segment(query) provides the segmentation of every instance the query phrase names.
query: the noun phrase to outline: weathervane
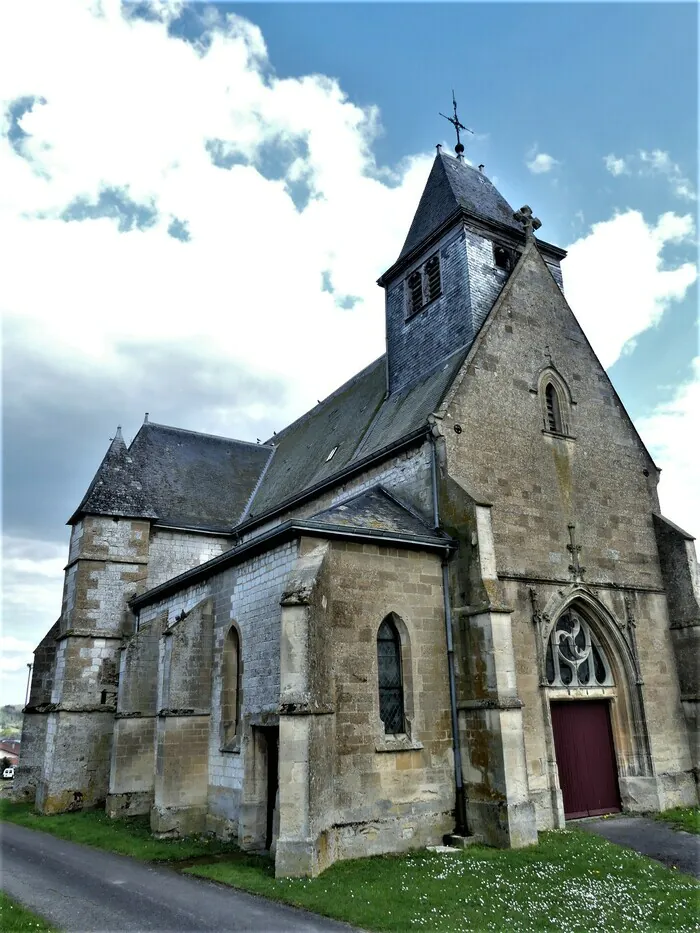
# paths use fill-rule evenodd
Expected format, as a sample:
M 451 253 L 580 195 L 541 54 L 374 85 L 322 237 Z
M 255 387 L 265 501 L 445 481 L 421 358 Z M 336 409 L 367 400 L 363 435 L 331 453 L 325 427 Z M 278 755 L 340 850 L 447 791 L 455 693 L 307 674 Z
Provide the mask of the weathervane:
M 460 135 L 460 129 L 473 134 L 474 131 L 466 127 L 459 121 L 457 113 L 457 106 L 453 89 L 452 94 L 454 116 L 451 118 L 440 112 L 439 115 L 443 116 L 449 122 L 454 126 L 457 137 L 457 144 L 455 147 L 455 151 L 457 154 L 457 159 L 462 160 L 465 147 L 461 142 Z

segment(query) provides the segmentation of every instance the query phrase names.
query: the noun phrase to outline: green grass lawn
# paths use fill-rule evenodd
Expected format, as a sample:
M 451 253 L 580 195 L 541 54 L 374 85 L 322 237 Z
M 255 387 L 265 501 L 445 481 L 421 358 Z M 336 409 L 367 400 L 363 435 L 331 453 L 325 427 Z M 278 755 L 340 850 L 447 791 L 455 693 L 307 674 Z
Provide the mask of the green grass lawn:
M 34 813 L 32 805 L 0 800 L 0 821 L 8 821 L 33 829 L 40 830 L 65 839 L 133 857 L 143 861 L 167 861 L 188 859 L 228 852 L 237 851 L 235 843 L 225 843 L 208 836 L 187 838 L 183 840 L 170 839 L 158 840 L 151 836 L 148 816 L 131 817 L 119 820 L 111 820 L 103 811 L 89 810 L 45 816 Z
M 656 819 L 668 822 L 675 828 L 684 830 L 691 833 L 700 834 L 700 808 L 685 808 L 677 807 L 654 815 Z
M 275 880 L 272 861 L 243 853 L 234 846 L 211 839 L 153 840 L 145 816 L 113 821 L 97 810 L 40 817 L 28 805 L 0 801 L 0 819 L 147 861 L 168 861 L 181 870 L 376 931 L 432 930 L 447 933 L 470 931 L 573 933 L 626 933 L 630 931 L 697 931 L 700 908 L 700 884 L 634 852 L 577 829 L 541 833 L 539 846 L 513 851 L 474 847 L 462 851 L 436 852 L 422 850 L 399 856 L 384 856 L 337 863 L 315 879 Z
M 212 879 L 376 931 L 496 931 L 500 933 L 536 931 L 576 933 L 671 930 L 680 933 L 697 931 L 700 886 L 694 879 L 676 873 L 636 853 L 579 830 L 567 830 L 540 834 L 540 845 L 515 852 L 478 847 L 447 853 L 422 850 L 402 856 L 385 856 L 337 863 L 316 879 L 275 880 L 270 861 L 243 856 L 211 865 L 199 865 L 185 870 L 189 873 Z
M 0 892 L 0 929 L 5 933 L 15 933 L 15 931 L 44 931 L 50 933 L 55 929 L 50 926 L 41 918 L 14 901 L 2 892 Z

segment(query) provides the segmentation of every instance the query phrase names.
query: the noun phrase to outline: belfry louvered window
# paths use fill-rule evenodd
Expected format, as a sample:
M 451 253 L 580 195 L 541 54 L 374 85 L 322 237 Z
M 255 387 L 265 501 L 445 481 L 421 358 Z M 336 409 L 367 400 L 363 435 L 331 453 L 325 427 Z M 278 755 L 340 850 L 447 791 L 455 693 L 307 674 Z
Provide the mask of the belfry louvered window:
M 407 317 L 412 316 L 436 299 L 442 294 L 441 270 L 439 253 L 435 253 L 419 268 L 415 270 L 407 278 L 408 298 Z
M 400 636 L 396 627 L 390 616 L 386 617 L 379 628 L 377 639 L 378 676 L 380 715 L 386 734 L 396 734 L 405 732 L 403 685 Z
M 425 277 L 426 283 L 427 301 L 432 301 L 440 295 L 441 290 L 440 267 L 439 255 L 435 254 L 425 265 Z
M 422 276 L 420 271 L 416 271 L 410 275 L 408 279 L 409 297 L 409 313 L 413 314 L 419 311 L 423 306 L 423 285 Z
M 562 425 L 560 408 L 558 395 L 551 381 L 546 387 L 545 393 L 546 415 L 547 429 L 552 432 L 558 433 L 562 433 Z

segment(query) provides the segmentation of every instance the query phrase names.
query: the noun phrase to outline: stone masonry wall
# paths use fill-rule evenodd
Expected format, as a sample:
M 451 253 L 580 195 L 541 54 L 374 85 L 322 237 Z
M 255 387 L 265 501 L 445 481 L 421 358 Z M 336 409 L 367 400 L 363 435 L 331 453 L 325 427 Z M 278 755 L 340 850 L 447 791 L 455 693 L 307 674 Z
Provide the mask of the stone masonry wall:
M 279 653 L 280 599 L 283 583 L 296 557 L 298 543 L 290 542 L 222 572 L 209 580 L 187 588 L 141 610 L 138 622 L 138 639 L 162 619 L 172 626 L 182 612 L 188 613 L 209 596 L 213 599 L 213 647 L 211 675 L 212 694 L 206 756 L 209 776 L 207 811 L 207 828 L 220 834 L 229 836 L 237 834 L 246 754 L 252 754 L 251 726 L 276 721 L 279 698 Z M 221 751 L 221 668 L 224 639 L 232 622 L 238 627 L 242 657 L 242 712 L 241 741 L 235 749 Z M 153 650 L 148 650 L 149 675 L 141 666 L 126 667 L 120 690 L 124 700 L 123 712 L 128 713 L 128 697 L 142 694 L 145 683 L 151 691 L 157 679 L 157 664 Z M 179 675 L 179 664 L 171 658 L 173 684 Z M 126 784 L 119 787 L 120 793 L 127 793 Z M 128 650 L 136 652 L 131 639 Z
M 334 542 L 330 553 L 332 664 L 335 682 L 335 759 L 317 761 L 333 788 L 333 806 L 328 833 L 329 850 L 337 858 L 351 858 L 389 851 L 398 851 L 440 841 L 444 833 L 454 829 L 454 784 L 440 558 L 432 554 L 359 544 Z M 391 611 L 399 616 L 408 733 L 401 737 L 386 736 L 379 715 L 376 635 L 382 621 Z
M 232 546 L 232 541 L 228 537 L 207 535 L 171 530 L 154 526 L 151 531 L 146 588 L 150 589 L 174 577 L 188 569 L 195 567 L 217 556 Z
M 493 524 L 499 573 L 570 580 L 567 524 L 574 523 L 586 578 L 661 589 L 662 584 L 651 514 L 657 504 L 654 468 L 571 312 L 537 253 L 531 253 L 500 307 L 466 369 L 466 376 L 448 404 L 443 429 L 448 449 L 449 471 L 476 499 L 494 503 Z M 561 374 L 572 393 L 570 436 L 564 437 L 543 432 L 543 400 L 537 392 L 538 375 L 551 362 Z
M 147 624 L 142 625 L 123 647 L 121 653 L 119 693 L 111 760 L 110 781 L 107 811 L 110 817 L 150 813 L 154 796 L 156 726 L 158 692 L 158 669 L 159 647 L 165 620 L 158 617 Z
M 537 251 L 532 251 L 514 275 L 467 362 L 464 378 L 448 397 L 441 429 L 445 439 L 448 472 L 475 501 L 492 503 L 493 559 L 498 578 L 489 597 L 510 608 L 518 607 L 512 618 L 520 698 L 523 702 L 529 775 L 541 825 L 547 825 L 554 755 L 545 748 L 549 704 L 533 685 L 536 672 L 528 587 L 537 586 L 543 606 L 549 593 L 567 590 L 578 577 L 600 601 L 608 604 L 619 628 L 627 625 L 623 593 L 636 616 L 639 661 L 644 682 L 642 692 L 655 787 L 639 793 L 657 809 L 666 801 L 686 799 L 688 787 L 688 746 L 682 729 L 677 675 L 673 659 L 667 608 L 652 516 L 657 509 L 656 471 L 578 325 Z M 569 425 L 565 436 L 546 432 L 542 394 L 538 389 L 538 377 L 545 368 L 554 368 L 571 392 L 567 397 Z M 628 726 L 620 728 L 618 738 L 633 753 L 631 735 L 636 728 L 628 711 Z
M 42 773 L 47 730 L 54 677 L 57 648 L 56 638 L 60 631 L 60 619 L 52 627 L 36 648 L 34 655 L 30 693 L 23 717 L 20 759 L 15 771 L 13 794 L 16 799 L 31 801 L 35 800 L 36 789 Z

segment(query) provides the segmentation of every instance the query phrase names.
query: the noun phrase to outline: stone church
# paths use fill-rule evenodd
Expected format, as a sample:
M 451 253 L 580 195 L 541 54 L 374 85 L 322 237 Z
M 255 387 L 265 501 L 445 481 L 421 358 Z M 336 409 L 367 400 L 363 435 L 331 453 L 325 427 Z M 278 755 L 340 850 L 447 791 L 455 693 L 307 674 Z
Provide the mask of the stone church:
M 619 811 L 649 811 L 697 803 L 699 588 L 693 538 L 659 513 L 658 470 L 565 299 L 560 265 L 566 252 L 534 235 L 540 224 L 527 206 L 515 212 L 481 170 L 439 150 L 400 255 L 378 281 L 386 296 L 386 353 L 264 445 L 145 422 L 128 448 L 119 430 L 74 515 L 60 617 L 37 648 L 24 722 L 17 790 L 44 814 L 102 805 L 113 818 L 148 813 L 154 834 L 215 833 L 274 856 L 277 875 L 315 875 L 336 860 L 439 843 L 446 833 L 516 848 L 537 842 L 538 832 L 577 817 Z

